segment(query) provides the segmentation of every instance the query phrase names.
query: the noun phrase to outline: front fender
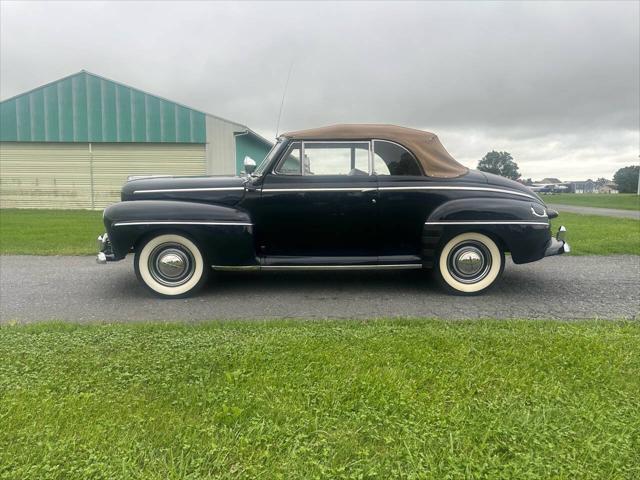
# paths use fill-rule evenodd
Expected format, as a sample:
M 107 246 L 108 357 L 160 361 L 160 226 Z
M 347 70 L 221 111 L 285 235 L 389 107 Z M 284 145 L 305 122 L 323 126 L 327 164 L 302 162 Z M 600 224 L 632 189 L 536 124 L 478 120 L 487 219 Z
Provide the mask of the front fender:
M 253 235 L 253 225 L 249 214 L 244 210 L 226 206 L 189 202 L 165 200 L 141 200 L 119 202 L 106 208 L 104 212 L 104 221 L 111 243 L 115 260 L 122 259 L 138 245 L 141 240 L 151 235 L 170 231 L 184 234 L 192 238 L 202 250 L 211 265 L 257 265 Z
M 423 235 L 424 252 L 434 256 L 443 243 L 453 236 L 468 231 L 476 231 L 488 234 L 501 242 L 505 250 L 510 252 L 514 263 L 526 263 L 544 258 L 546 246 L 551 237 L 548 218 L 543 206 L 530 200 L 505 198 L 463 198 L 446 202 L 434 210 L 426 220 Z

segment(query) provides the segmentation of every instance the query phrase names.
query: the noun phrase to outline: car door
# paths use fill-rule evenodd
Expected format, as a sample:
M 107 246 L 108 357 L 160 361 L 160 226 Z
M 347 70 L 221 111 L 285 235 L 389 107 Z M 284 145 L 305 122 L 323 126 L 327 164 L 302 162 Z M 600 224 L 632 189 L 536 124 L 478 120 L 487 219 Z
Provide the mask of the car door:
M 397 143 L 383 140 L 373 140 L 372 147 L 374 172 L 378 181 L 379 228 L 378 233 L 380 244 L 379 256 L 383 263 L 386 259 L 406 257 L 406 261 L 419 260 L 422 256 L 422 234 L 425 220 L 436 207 L 445 200 L 442 192 L 425 189 L 430 183 L 413 154 Z
M 377 262 L 377 196 L 376 179 L 371 174 L 371 160 L 370 141 L 297 141 L 292 143 L 271 172 L 267 173 L 263 182 L 256 234 L 261 254 L 268 260 L 273 257 L 287 257 L 291 262 L 328 264 L 373 263 Z

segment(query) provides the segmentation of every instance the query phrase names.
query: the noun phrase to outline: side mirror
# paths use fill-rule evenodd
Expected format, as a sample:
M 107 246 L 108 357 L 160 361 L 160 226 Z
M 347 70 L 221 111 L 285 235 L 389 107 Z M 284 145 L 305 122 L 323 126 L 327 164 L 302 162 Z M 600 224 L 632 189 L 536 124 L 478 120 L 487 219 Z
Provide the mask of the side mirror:
M 243 162 L 245 173 L 248 175 L 252 174 L 256 169 L 256 163 L 251 157 L 247 156 L 244 157 L 244 162 Z

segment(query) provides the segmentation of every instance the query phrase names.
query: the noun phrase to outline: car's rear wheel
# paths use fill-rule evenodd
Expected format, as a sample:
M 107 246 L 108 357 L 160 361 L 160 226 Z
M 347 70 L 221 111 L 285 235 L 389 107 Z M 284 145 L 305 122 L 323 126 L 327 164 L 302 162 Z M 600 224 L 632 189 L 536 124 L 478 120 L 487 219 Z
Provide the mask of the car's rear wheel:
M 492 287 L 500 276 L 504 268 L 505 259 L 503 251 L 494 240 L 483 234 L 475 232 L 468 232 L 456 236 L 449 240 L 440 251 L 436 272 L 439 282 L 447 292 L 459 295 L 477 295 Z
M 149 238 L 138 248 L 135 256 L 134 265 L 136 276 L 148 289 L 157 295 L 170 298 L 178 298 L 187 296 L 193 293 L 205 283 L 209 272 L 202 252 L 192 240 L 180 234 L 170 233 L 172 234 L 160 234 Z

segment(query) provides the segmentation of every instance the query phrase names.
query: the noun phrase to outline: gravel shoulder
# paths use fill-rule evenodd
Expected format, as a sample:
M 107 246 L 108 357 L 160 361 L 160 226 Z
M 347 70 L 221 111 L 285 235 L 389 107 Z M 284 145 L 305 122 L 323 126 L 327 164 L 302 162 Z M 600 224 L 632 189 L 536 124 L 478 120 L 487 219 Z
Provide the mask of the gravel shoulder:
M 640 220 L 640 211 L 616 209 L 593 207 L 558 204 L 547 204 L 549 208 L 562 212 L 563 211 L 573 213 L 593 215 L 597 215 L 620 218 L 627 218 Z
M 476 297 L 453 297 L 441 293 L 425 271 L 371 272 L 280 272 L 217 274 L 199 295 L 189 299 L 167 300 L 154 298 L 138 283 L 133 272 L 131 258 L 107 265 L 96 265 L 92 257 L 1 256 L 0 261 L 0 322 L 34 322 L 52 320 L 79 322 L 191 321 L 218 319 L 327 318 L 429 317 L 451 319 L 484 318 L 615 319 L 640 317 L 640 256 L 560 256 L 525 265 L 514 265 L 509 260 L 502 280 L 487 294 Z

